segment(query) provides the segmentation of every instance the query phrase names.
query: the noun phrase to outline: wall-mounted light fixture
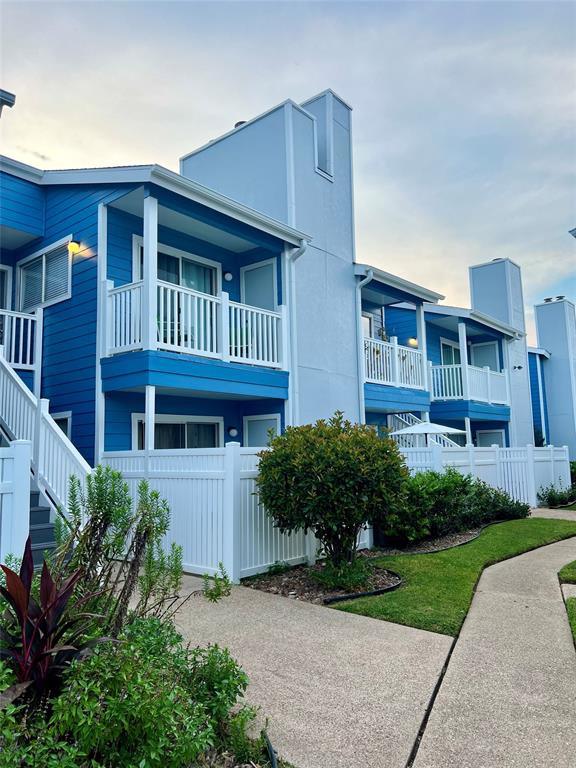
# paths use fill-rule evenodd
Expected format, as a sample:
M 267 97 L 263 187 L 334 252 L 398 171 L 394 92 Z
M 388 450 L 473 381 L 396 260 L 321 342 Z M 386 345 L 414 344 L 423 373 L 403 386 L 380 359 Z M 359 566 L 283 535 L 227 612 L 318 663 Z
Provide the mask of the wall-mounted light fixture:
M 228 435 L 233 438 L 237 437 L 238 435 L 238 429 L 234 427 L 229 427 L 228 430 Z
M 232 281 L 233 277 L 233 275 L 231 272 L 227 271 L 228 272 L 225 272 L 223 276 L 225 281 L 229 282 Z
M 71 240 L 68 244 L 68 250 L 69 254 L 73 255 L 77 254 L 80 250 L 80 243 L 77 241 Z
M 407 340 L 407 342 L 408 346 L 413 347 L 418 347 L 418 340 L 415 338 L 412 337 Z
M 521 365 L 515 365 L 514 367 L 513 365 L 513 370 L 522 370 L 523 368 L 523 366 Z

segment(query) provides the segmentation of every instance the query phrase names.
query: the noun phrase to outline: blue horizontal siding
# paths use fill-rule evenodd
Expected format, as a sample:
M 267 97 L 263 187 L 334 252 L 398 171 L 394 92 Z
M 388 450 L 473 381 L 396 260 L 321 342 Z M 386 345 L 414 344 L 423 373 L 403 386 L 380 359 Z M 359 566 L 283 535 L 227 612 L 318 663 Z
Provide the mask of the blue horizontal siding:
M 35 235 L 40 237 L 44 232 L 44 192 L 42 188 L 32 182 L 1 172 L 0 177 L 0 225 Z
M 542 431 L 541 404 L 541 395 L 537 371 L 538 361 L 536 353 L 529 353 L 529 369 L 532 411 L 534 429 Z
M 386 333 L 388 337 L 396 336 L 398 339 L 398 343 L 405 346 L 409 338 L 417 338 L 417 333 L 416 314 L 414 310 L 394 307 L 386 307 L 384 311 L 384 325 Z
M 472 420 L 487 421 L 495 421 L 508 422 L 510 419 L 510 406 L 481 403 L 475 401 L 459 400 L 453 401 L 432 401 L 430 408 L 430 417 L 432 421 L 438 421 L 441 423 L 446 423 L 442 420 L 462 420 L 467 417 Z
M 427 391 L 387 386 L 370 383 L 365 383 L 364 387 L 365 407 L 366 412 L 397 413 L 415 411 L 428 411 L 430 406 L 430 396 Z
M 161 351 L 140 351 L 113 356 L 102 360 L 102 383 L 104 392 L 140 387 L 147 385 L 198 392 L 214 393 L 223 396 L 229 395 L 283 399 L 288 399 L 288 373 L 284 371 L 234 363 L 225 363 L 219 360 Z
M 276 399 L 264 399 L 253 401 L 235 401 L 222 399 L 159 395 L 156 399 L 156 414 L 223 417 L 224 421 L 224 432 L 225 442 L 233 439 L 243 443 L 243 417 L 247 415 L 266 414 L 279 414 L 281 418 L 281 425 L 284 429 L 284 401 Z M 132 413 L 145 413 L 144 394 L 128 392 L 112 392 L 106 394 L 105 441 L 105 450 L 110 451 L 132 450 Z M 234 438 L 228 437 L 228 430 L 233 427 L 238 430 L 238 436 Z

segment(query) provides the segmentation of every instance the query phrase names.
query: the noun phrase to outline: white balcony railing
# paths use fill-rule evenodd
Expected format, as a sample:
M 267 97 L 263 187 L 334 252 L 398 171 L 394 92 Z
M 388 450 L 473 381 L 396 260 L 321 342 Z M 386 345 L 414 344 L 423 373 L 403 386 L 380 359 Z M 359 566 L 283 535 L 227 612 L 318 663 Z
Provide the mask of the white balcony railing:
M 214 296 L 158 280 L 156 304 L 156 348 L 183 353 L 206 356 L 250 364 L 279 368 L 283 366 L 283 346 L 282 341 L 283 311 L 275 312 L 230 301 L 227 293 Z M 143 282 L 138 282 L 115 288 L 108 286 L 108 335 L 107 354 L 115 354 L 144 348 L 144 320 Z
M 26 370 L 34 370 L 36 358 L 41 348 L 42 323 L 41 319 L 42 311 L 38 309 L 35 314 L 29 314 L 1 309 L 0 314 L 0 343 L 4 348 L 5 360 L 15 368 Z
M 493 371 L 487 367 L 481 368 L 473 366 L 451 365 L 430 365 L 431 400 L 472 400 L 494 404 L 509 404 L 510 401 L 507 376 L 505 372 Z
M 422 354 L 420 350 L 398 345 L 394 338 L 391 343 L 369 338 L 364 338 L 365 381 L 369 382 L 417 389 L 425 389 L 425 375 Z

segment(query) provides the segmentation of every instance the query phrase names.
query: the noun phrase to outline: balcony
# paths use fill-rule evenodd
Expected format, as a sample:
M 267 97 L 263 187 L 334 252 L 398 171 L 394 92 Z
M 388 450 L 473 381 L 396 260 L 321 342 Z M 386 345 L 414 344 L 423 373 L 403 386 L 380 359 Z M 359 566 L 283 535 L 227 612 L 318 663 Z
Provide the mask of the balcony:
M 286 344 L 283 335 L 286 329 L 285 308 L 281 306 L 278 312 L 230 301 L 228 294 L 211 295 L 162 281 L 156 281 L 156 320 L 152 325 L 144 310 L 144 295 L 145 285 L 143 281 L 128 284 L 115 288 L 107 281 L 107 356 L 133 351 L 152 348 L 219 359 L 225 361 L 275 368 L 286 368 L 284 361 Z
M 397 344 L 397 340 L 393 337 L 390 343 L 370 338 L 364 338 L 365 382 L 391 386 L 422 390 L 426 389 L 424 364 L 422 351 Z
M 508 378 L 506 373 L 494 371 L 487 367 L 481 368 L 469 365 L 430 365 L 431 397 L 432 401 L 440 400 L 444 401 L 465 400 L 472 400 L 489 404 L 510 405 Z

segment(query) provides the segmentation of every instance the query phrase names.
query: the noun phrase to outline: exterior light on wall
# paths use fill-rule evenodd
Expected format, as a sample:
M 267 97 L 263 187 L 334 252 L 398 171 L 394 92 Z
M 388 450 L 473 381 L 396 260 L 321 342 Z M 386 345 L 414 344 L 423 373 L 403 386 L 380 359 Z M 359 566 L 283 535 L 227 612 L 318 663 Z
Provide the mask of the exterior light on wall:
M 229 282 L 232 281 L 233 277 L 232 273 L 230 272 L 225 272 L 223 276 L 225 281 Z
M 418 340 L 415 338 L 412 337 L 407 340 L 407 342 L 408 346 L 413 347 L 418 347 Z
M 80 243 L 76 241 L 73 240 L 68 243 L 68 250 L 69 254 L 74 255 L 80 252 Z
M 234 427 L 230 427 L 228 430 L 228 435 L 233 438 L 237 437 L 238 435 L 238 429 Z

